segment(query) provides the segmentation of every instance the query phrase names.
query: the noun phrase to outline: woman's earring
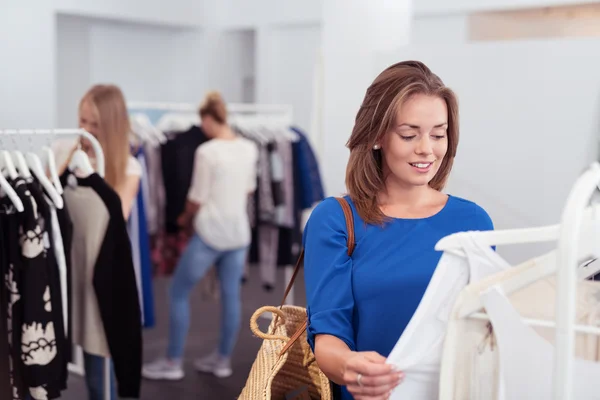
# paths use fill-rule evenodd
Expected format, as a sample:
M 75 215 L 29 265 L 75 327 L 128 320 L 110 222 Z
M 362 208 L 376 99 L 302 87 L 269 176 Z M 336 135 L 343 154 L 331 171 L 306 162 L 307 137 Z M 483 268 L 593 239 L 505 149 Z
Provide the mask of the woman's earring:
M 378 150 L 380 149 L 380 145 L 378 144 L 376 144 L 373 146 L 373 150 Z

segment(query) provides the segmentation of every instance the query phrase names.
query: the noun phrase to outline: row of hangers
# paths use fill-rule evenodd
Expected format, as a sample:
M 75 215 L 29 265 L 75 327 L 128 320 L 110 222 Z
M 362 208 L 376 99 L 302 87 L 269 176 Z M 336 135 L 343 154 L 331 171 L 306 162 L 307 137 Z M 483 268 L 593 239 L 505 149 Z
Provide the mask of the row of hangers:
M 538 281 L 556 273 L 558 289 L 556 303 L 556 321 L 549 321 L 528 319 L 524 321 L 531 326 L 556 327 L 556 356 L 554 362 L 554 399 L 572 400 L 574 339 L 576 331 L 600 336 L 600 328 L 589 326 L 575 326 L 576 286 L 577 281 L 594 276 L 600 271 L 600 267 L 588 261 L 600 258 L 600 204 L 589 204 L 600 183 L 600 163 L 594 162 L 576 181 L 569 195 L 559 224 L 530 228 L 456 233 L 445 237 L 436 244 L 435 249 L 463 256 L 462 244 L 465 235 L 470 235 L 483 245 L 492 246 L 550 242 L 557 243 L 557 248 L 535 259 L 535 266 L 498 284 L 496 288 L 507 296 Z M 477 297 L 470 297 L 464 306 L 461 318 L 474 318 L 488 320 L 481 299 Z
M 287 116 L 271 116 L 256 114 L 258 115 L 247 115 L 239 114 L 230 116 L 230 122 L 233 127 L 243 132 L 244 135 L 248 136 L 262 144 L 268 144 L 269 142 L 284 138 L 291 141 L 295 141 L 299 140 L 298 134 L 289 128 L 292 123 Z
M 139 112 L 130 114 L 130 121 L 132 132 L 142 141 L 156 147 L 160 146 L 162 144 L 166 143 L 167 138 L 164 131 L 153 125 L 149 118 L 146 114 Z
M 298 135 L 290 129 L 292 122 L 292 107 L 287 105 L 252 104 L 234 103 L 228 105 L 229 121 L 231 125 L 258 142 L 264 144 L 282 137 L 288 140 L 295 141 L 299 139 Z M 131 112 L 132 127 L 136 134 L 145 135 L 149 142 L 165 143 L 166 139 L 164 132 L 188 130 L 193 125 L 201 126 L 201 121 L 195 105 L 187 103 L 164 103 L 142 102 L 132 102 L 127 104 Z M 143 109 L 168 111 L 153 125 L 147 115 L 142 111 Z
M 30 181 L 35 177 L 39 181 L 49 198 L 57 209 L 62 209 L 64 204 L 62 196 L 63 190 L 59 177 L 56 163 L 53 151 L 47 145 L 40 147 L 46 160 L 46 170 L 40 156 L 33 150 L 34 144 L 30 137 L 29 146 L 19 146 L 12 136 L 12 146 L 8 145 L 3 140 L 14 135 L 18 136 L 47 134 L 56 134 L 59 130 L 53 131 L 7 130 L 0 132 L 0 164 L 1 171 L 0 176 L 0 185 L 19 213 L 24 211 L 23 203 L 7 179 L 14 180 L 20 178 Z M 76 170 L 82 175 L 89 175 L 95 172 L 88 155 L 78 146 L 71 157 L 68 165 L 69 169 Z M 96 139 L 87 132 L 79 130 L 61 130 L 68 134 L 79 133 L 91 140 L 94 150 L 101 147 Z M 101 154 L 99 166 L 103 168 L 104 162 Z M 28 151 L 22 152 L 21 147 L 28 147 Z M 12 147 L 12 150 L 6 149 Z

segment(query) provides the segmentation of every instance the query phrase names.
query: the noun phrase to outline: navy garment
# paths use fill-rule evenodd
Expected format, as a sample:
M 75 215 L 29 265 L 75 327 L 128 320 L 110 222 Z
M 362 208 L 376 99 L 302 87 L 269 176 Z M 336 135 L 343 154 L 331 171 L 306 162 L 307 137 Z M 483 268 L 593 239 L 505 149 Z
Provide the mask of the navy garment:
M 328 198 L 316 207 L 310 217 L 304 232 L 305 261 L 304 268 L 309 324 L 307 332 L 309 344 L 314 348 L 314 335 L 327 334 L 335 336 L 342 340 L 354 351 L 374 351 L 387 357 L 411 319 L 424 294 L 442 253 L 434 250 L 435 244 L 442 238 L 456 232 L 472 230 L 493 230 L 493 224 L 487 213 L 477 204 L 457 197 L 449 196 L 447 203 L 441 211 L 429 218 L 411 219 L 392 218 L 384 227 L 367 224 L 360 218 L 351 200 L 347 198 L 354 214 L 356 247 L 351 259 L 347 254 L 347 236 L 345 218 L 341 207 L 335 198 Z M 346 388 L 341 387 L 342 399 L 352 399 Z
M 146 218 L 144 197 L 142 191 L 140 190 L 137 197 L 137 207 L 139 215 L 138 220 L 139 245 L 141 266 L 141 277 L 143 300 L 143 315 L 144 327 L 149 328 L 155 326 L 155 320 L 154 301 L 152 281 L 152 265 L 150 249 L 150 240 L 147 227 L 147 222 Z
M 301 190 L 300 205 L 301 209 L 308 209 L 325 198 L 318 162 L 306 135 L 298 127 L 290 127 L 299 137 L 298 145 L 296 150 L 296 154 L 298 158 L 297 163 L 300 173 L 301 183 L 300 181 Z

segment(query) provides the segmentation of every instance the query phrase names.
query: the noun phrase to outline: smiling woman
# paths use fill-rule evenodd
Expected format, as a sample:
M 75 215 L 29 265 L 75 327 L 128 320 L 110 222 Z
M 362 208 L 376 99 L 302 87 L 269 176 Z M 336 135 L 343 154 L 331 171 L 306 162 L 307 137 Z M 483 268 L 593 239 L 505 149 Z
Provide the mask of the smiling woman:
M 329 379 L 339 385 L 342 399 L 387 399 L 391 391 L 404 380 L 404 374 L 386 363 L 386 358 L 410 321 L 428 286 L 441 254 L 434 249 L 435 243 L 444 236 L 460 231 L 493 229 L 492 221 L 486 212 L 474 202 L 441 193 L 453 165 L 459 138 L 458 105 L 455 94 L 421 62 L 409 61 L 392 65 L 381 73 L 367 90 L 348 143 L 350 157 L 346 173 L 346 182 L 349 192 L 345 199 L 350 205 L 355 223 L 355 251 L 348 256 L 346 224 L 343 211 L 335 199 L 328 198 L 314 209 L 304 231 L 305 275 L 309 321 L 308 340 L 314 351 L 319 366 Z M 436 399 L 435 388 L 421 386 L 419 394 L 409 393 L 411 399 Z

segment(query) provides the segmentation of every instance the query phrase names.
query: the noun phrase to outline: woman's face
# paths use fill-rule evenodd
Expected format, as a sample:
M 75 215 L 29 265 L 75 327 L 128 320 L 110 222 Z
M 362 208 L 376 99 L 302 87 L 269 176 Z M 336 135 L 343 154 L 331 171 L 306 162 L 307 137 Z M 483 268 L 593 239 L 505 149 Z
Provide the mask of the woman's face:
M 438 97 L 419 94 L 413 96 L 403 103 L 397 112 L 395 125 L 384 136 L 380 144 L 383 157 L 383 170 L 387 180 L 392 179 L 401 185 L 407 187 L 423 186 L 428 184 L 435 176 L 446 154 L 448 147 L 447 129 L 448 125 L 448 113 L 447 106 L 444 100 Z

